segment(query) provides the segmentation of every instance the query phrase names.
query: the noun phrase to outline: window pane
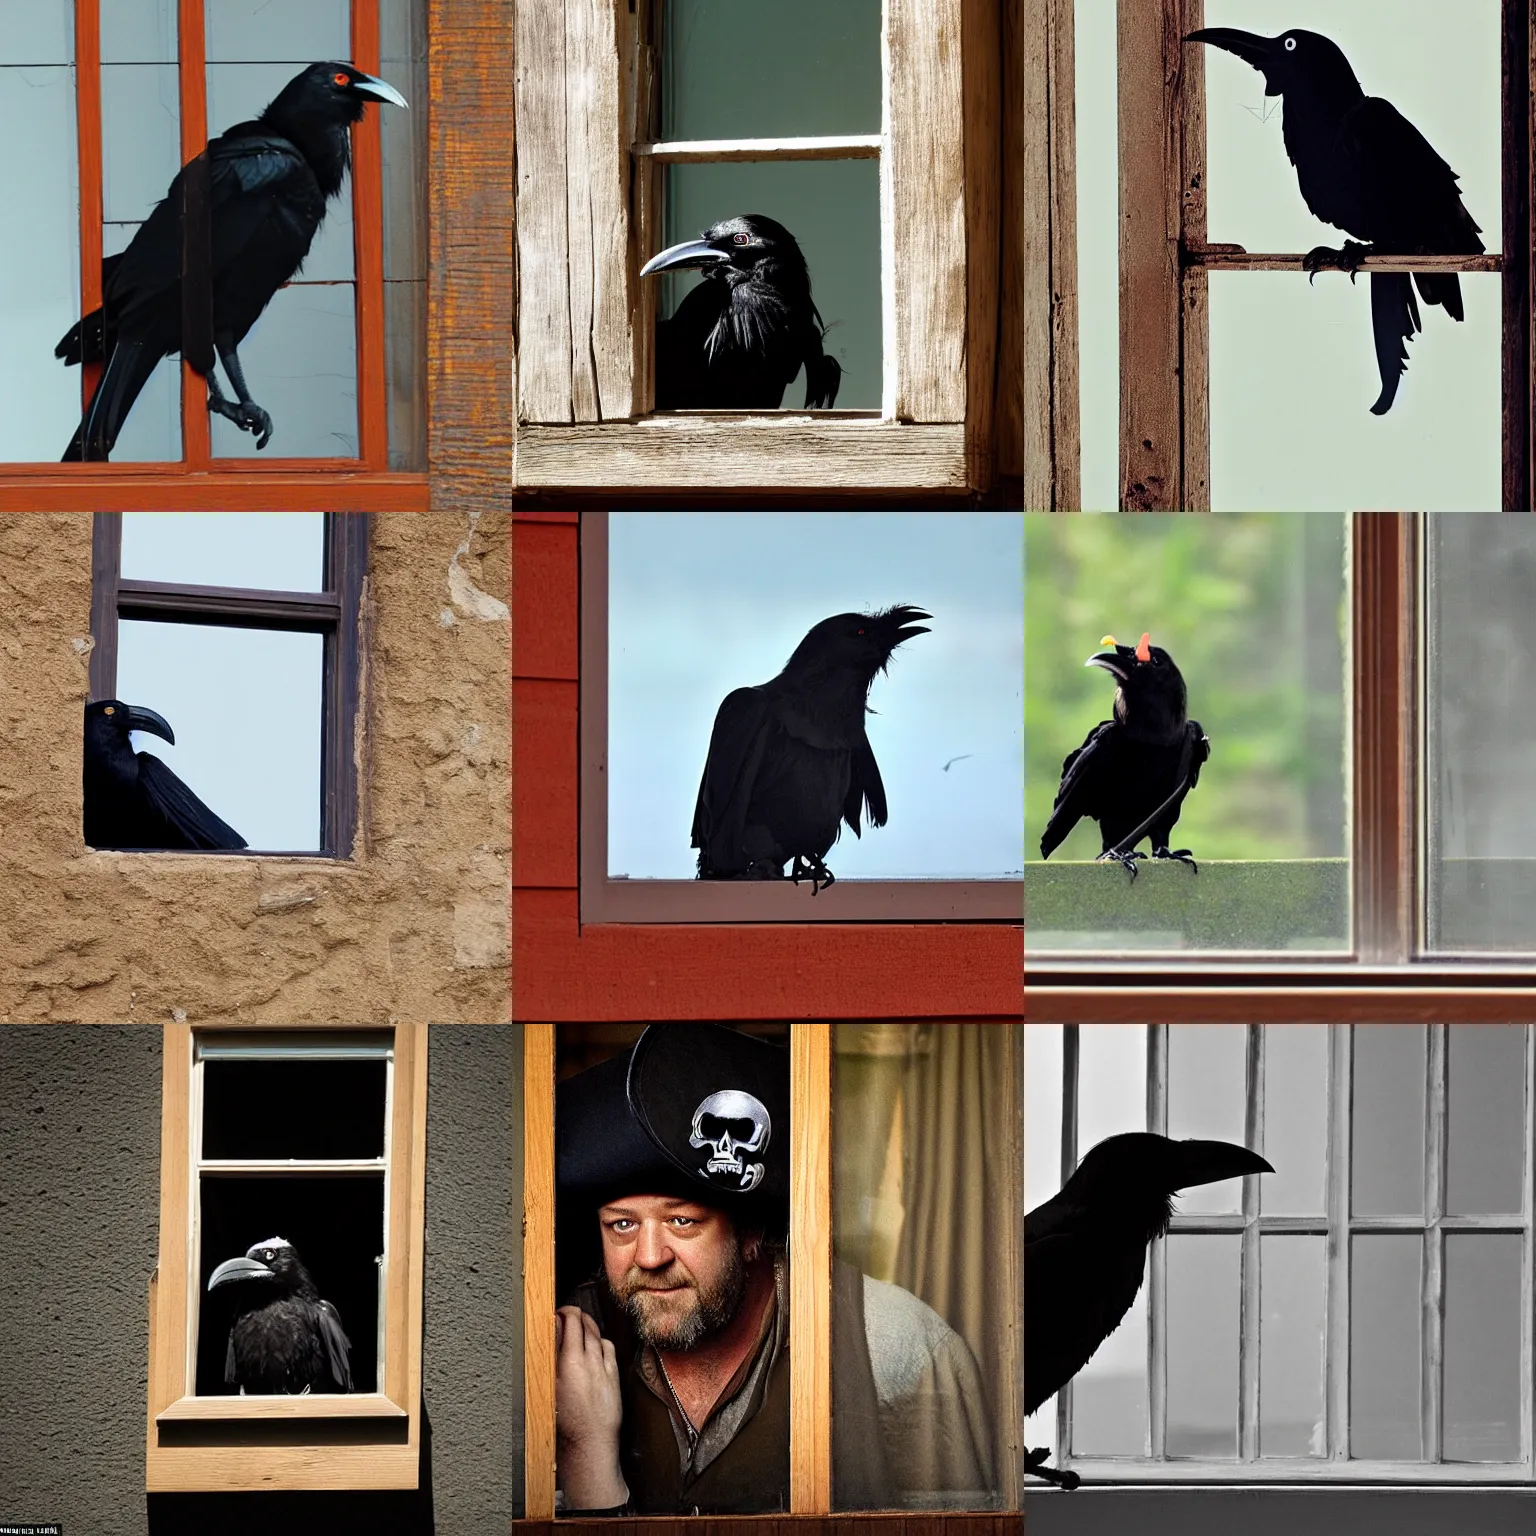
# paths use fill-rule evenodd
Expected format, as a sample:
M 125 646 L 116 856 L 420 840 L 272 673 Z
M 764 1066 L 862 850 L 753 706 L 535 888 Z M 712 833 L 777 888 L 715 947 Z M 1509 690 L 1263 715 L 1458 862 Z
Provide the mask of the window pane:
M 1169 1456 L 1230 1458 L 1236 1455 L 1240 1285 L 1240 1238 L 1236 1235 L 1178 1234 L 1167 1237 L 1167 1410 L 1166 1449 Z
M 380 1060 L 211 1060 L 203 1063 L 203 1157 L 209 1159 L 369 1159 L 385 1155 L 386 1061 Z
M 1095 1145 L 1113 1135 L 1147 1130 L 1146 1026 L 1145 1025 L 1087 1025 L 1079 1027 L 1078 1100 L 1078 1160 Z
M 878 161 L 866 159 L 811 161 L 670 165 L 665 170 L 667 246 L 696 238 L 715 223 L 745 213 L 763 214 L 780 222 L 794 237 L 809 268 L 813 299 L 827 330 L 822 346 L 843 368 L 835 403 L 837 408 L 879 410 L 882 396 L 880 211 Z M 669 317 L 698 280 L 694 272 L 660 278 L 662 319 Z M 801 410 L 805 401 L 804 369 L 784 392 L 783 408 Z
M 1325 1456 L 1327 1451 L 1324 1400 L 1325 1315 L 1324 1302 L 1325 1239 L 1320 1237 L 1265 1236 L 1261 1238 L 1260 1455 L 1268 1457 Z
M 100 8 L 100 35 L 101 57 L 104 64 L 144 63 L 173 65 L 177 59 L 177 0 L 111 0 Z M 163 195 L 163 184 L 155 196 Z
M 934 616 L 895 652 L 888 674 L 874 678 L 867 732 L 888 802 L 889 824 L 843 835 L 825 856 L 838 878 L 1018 878 L 1020 859 L 1021 746 L 1020 519 L 993 513 L 731 513 L 614 513 L 609 518 L 609 650 L 608 717 L 609 871 L 612 877 L 692 879 L 698 866 L 689 838 L 717 711 L 728 693 L 773 679 L 813 625 L 833 615 L 912 603 Z
M 1449 1214 L 1519 1213 L 1523 1207 L 1526 1107 L 1526 1025 L 1457 1025 L 1448 1028 L 1448 1073 L 1446 1210 Z
M 9 7 L 0 36 L 0 65 L 72 64 L 74 55 L 74 20 L 72 0 L 28 0 L 28 4 Z
M 1352 1211 L 1358 1215 L 1423 1214 L 1425 1149 L 1424 1135 L 1426 1026 L 1385 1024 L 1352 1027 L 1353 1068 L 1352 1151 Z
M 1206 1139 L 1245 1145 L 1247 1028 L 1240 1025 L 1173 1025 L 1168 1028 L 1168 1135 L 1175 1139 Z M 1182 1213 L 1216 1213 L 1241 1211 L 1242 1179 L 1232 1179 L 1193 1187 L 1178 1196 L 1175 1207 Z
M 206 58 L 211 62 L 266 60 L 279 59 L 298 66 L 318 61 L 343 61 L 351 58 L 349 0 L 209 0 L 205 7 Z
M 781 0 L 772 10 L 772 26 L 762 26 L 762 12 L 700 0 L 667 0 L 662 9 L 662 138 L 669 140 L 879 133 L 881 125 L 881 0 Z
M 1121 1323 L 1071 1381 L 1071 1454 L 1075 1456 L 1143 1456 L 1148 1454 L 1147 1381 L 1147 1289 L 1144 1283 Z
M 1517 1234 L 1450 1234 L 1445 1237 L 1444 1452 L 1447 1461 L 1511 1462 L 1520 1456 L 1520 1351 L 1513 1343 L 1521 1337 L 1521 1237 Z
M 119 623 L 118 698 L 157 710 L 178 734 L 175 747 L 156 738 L 136 738 L 135 746 L 162 759 L 218 815 L 243 836 L 252 850 L 297 851 L 320 849 L 321 635 L 125 620 Z
M 127 513 L 122 516 L 121 577 L 171 583 L 308 592 L 324 590 L 324 513 Z
M 1350 1449 L 1353 1459 L 1418 1460 L 1423 1454 L 1420 1414 L 1420 1269 L 1423 1242 L 1419 1236 L 1364 1235 L 1351 1240 L 1351 1274 Z
M 1329 1049 L 1328 1025 L 1276 1025 L 1264 1029 L 1264 1154 L 1276 1171 L 1259 1179 L 1261 1208 L 1265 1215 L 1321 1215 L 1326 1205 L 1324 1181 L 1328 1128 L 1327 1076 Z
M 996 1153 L 1022 1121 L 1022 1026 L 969 1025 L 843 1024 L 835 1028 L 833 1131 L 834 1254 L 859 1280 L 864 1312 L 862 1340 L 833 1305 L 833 1491 L 835 1508 L 999 1509 L 1002 1467 L 1011 1453 L 1003 1406 L 1019 1398 L 1018 1288 L 1009 1281 L 1022 1257 L 1021 1169 Z M 869 1356 L 877 1406 L 877 1437 L 850 1407 L 861 1372 L 861 1347 Z
M 1343 603 L 1345 599 L 1343 518 L 1281 515 L 1212 519 L 1165 516 L 1059 518 L 1039 513 L 1025 516 L 1027 943 L 1033 950 L 1343 949 L 1348 935 L 1348 869 L 1345 838 Z M 1046 863 L 1038 857 L 1066 760 L 1111 713 L 1116 684 L 1102 668 L 1083 666 L 1111 631 L 1132 646 L 1143 631 L 1172 657 L 1187 687 L 1189 713 L 1210 739 L 1210 756 L 1180 811 L 1171 844 L 1191 850 L 1200 868 L 1144 860 L 1133 887 L 1125 870 L 1096 860 L 1103 847 L 1099 826 L 1085 813 Z

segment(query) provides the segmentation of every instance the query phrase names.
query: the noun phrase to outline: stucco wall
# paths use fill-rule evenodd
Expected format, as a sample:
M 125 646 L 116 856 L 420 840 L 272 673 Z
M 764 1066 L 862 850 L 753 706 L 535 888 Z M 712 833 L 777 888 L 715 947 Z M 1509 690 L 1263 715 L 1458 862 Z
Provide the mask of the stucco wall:
M 92 516 L 78 513 L 0 514 L 0 978 L 0 1021 L 154 1022 L 172 1019 L 497 1021 L 509 1017 L 509 534 L 504 514 L 386 513 L 373 518 L 363 616 L 365 670 L 359 769 L 360 830 L 353 861 L 86 852 L 81 831 L 81 709 L 88 696 Z

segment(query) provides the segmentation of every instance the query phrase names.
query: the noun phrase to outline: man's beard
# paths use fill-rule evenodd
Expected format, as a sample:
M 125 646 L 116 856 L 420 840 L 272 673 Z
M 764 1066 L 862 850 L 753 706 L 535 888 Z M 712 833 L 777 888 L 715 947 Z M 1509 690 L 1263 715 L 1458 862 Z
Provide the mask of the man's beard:
M 617 1290 L 609 1285 L 610 1296 L 624 1309 L 640 1342 L 669 1351 L 692 1350 L 723 1332 L 735 1319 L 745 1296 L 747 1275 L 739 1244 L 733 1244 L 724 1270 L 710 1289 L 699 1287 L 679 1265 L 663 1275 L 642 1275 L 632 1268 Z M 685 1285 L 693 1291 L 691 1308 L 682 1316 L 667 1316 L 646 1308 L 640 1293 L 661 1288 L 669 1283 Z

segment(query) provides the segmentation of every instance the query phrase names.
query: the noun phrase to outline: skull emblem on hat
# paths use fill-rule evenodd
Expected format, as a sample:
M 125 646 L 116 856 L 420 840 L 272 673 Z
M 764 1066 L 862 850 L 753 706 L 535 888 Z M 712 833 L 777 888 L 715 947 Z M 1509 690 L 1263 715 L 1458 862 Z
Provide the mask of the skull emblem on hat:
M 714 1179 L 722 1175 L 737 1179 L 734 1190 L 744 1193 L 755 1188 L 764 1176 L 765 1165 L 762 1161 L 748 1163 L 744 1154 L 759 1154 L 765 1150 L 771 1138 L 771 1118 L 765 1105 L 753 1095 L 742 1090 L 728 1089 L 712 1093 L 698 1105 L 693 1115 L 690 1144 L 695 1149 L 711 1148 L 710 1155 L 700 1171 L 708 1178 Z

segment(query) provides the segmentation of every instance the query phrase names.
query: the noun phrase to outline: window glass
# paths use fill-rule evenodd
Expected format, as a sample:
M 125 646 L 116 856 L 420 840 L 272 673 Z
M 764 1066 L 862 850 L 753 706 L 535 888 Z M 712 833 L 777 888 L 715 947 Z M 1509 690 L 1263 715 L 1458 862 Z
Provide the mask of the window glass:
M 385 1156 L 386 1061 L 379 1059 L 216 1059 L 204 1061 L 202 1153 L 205 1159 L 371 1159 Z
M 1194 519 L 1175 515 L 1056 517 L 1033 513 L 1025 521 L 1026 942 L 1032 950 L 1338 950 L 1348 944 L 1349 908 L 1345 820 L 1344 518 L 1286 514 Z M 1125 869 L 1096 861 L 1103 848 L 1099 825 L 1085 814 L 1045 862 L 1039 855 L 1067 759 L 1112 712 L 1116 681 L 1101 667 L 1085 667 L 1107 633 L 1134 647 L 1144 631 L 1177 665 L 1187 690 L 1187 716 L 1201 725 L 1211 752 L 1181 806 L 1170 845 L 1190 850 L 1199 867 L 1143 859 L 1134 885 Z
M 1521 1238 L 1517 1233 L 1450 1233 L 1445 1238 L 1444 1453 L 1447 1460 L 1470 1462 L 1511 1462 L 1520 1459 L 1520 1352 L 1509 1345 L 1522 1334 L 1521 1312 L 1529 1309 L 1529 1297 L 1522 1301 Z
M 608 794 L 609 875 L 614 878 L 691 880 L 698 866 L 690 835 L 717 712 L 728 694 L 775 678 L 814 624 L 832 616 L 911 604 L 929 615 L 873 681 L 866 729 L 888 804 L 888 825 L 873 828 L 861 813 L 861 837 L 845 830 L 825 859 L 839 878 L 1018 878 L 1022 786 L 1020 561 L 1021 519 L 1007 513 L 731 513 L 617 513 L 609 515 Z
M 323 590 L 325 513 L 127 513 L 122 516 L 121 577 L 173 583 L 308 592 Z
M 1171 1025 L 1168 1029 L 1168 1101 L 1167 1134 L 1174 1139 L 1207 1139 L 1245 1145 L 1247 1030 L 1222 1025 Z M 1188 1213 L 1235 1213 L 1242 1209 L 1243 1180 L 1233 1179 L 1191 1188 L 1180 1198 L 1180 1209 Z
M 205 7 L 205 40 L 207 61 L 242 63 L 279 59 L 297 66 L 319 61 L 343 61 L 351 58 L 349 0 L 209 0 Z
M 1236 1455 L 1241 1239 L 1237 1234 L 1173 1234 L 1167 1240 L 1167 1349 L 1168 1353 L 1166 1455 L 1230 1459 Z
M 1422 1215 L 1424 1208 L 1426 1053 L 1427 1031 L 1423 1025 L 1372 1025 L 1353 1028 L 1352 1185 L 1351 1211 L 1361 1215 Z
M 1350 1454 L 1355 1459 L 1416 1460 L 1424 1455 L 1420 1415 L 1420 1327 L 1422 1238 L 1417 1235 L 1370 1235 L 1356 1235 L 1351 1239 L 1350 1314 L 1351 1336 L 1350 1381 Z
M 1324 1364 L 1326 1341 L 1325 1288 L 1325 1239 L 1319 1236 L 1261 1236 L 1260 1421 L 1260 1455 L 1264 1457 L 1320 1457 L 1327 1454 L 1324 1400 Z M 1271 1175 L 1260 1179 L 1261 1191 L 1271 1182 Z M 1268 1031 L 1271 1042 L 1284 1029 Z M 1282 1160 L 1272 1157 L 1278 1172 Z
M 1458 1025 L 1447 1029 L 1448 1074 L 1446 1208 L 1450 1214 L 1515 1214 L 1523 1209 L 1524 1163 L 1521 1132 L 1526 1106 L 1526 1031 L 1515 1025 Z
M 1329 1025 L 1290 1025 L 1266 1028 L 1262 1035 L 1264 1058 L 1264 1114 L 1263 1151 L 1276 1171 L 1259 1179 L 1261 1209 L 1265 1215 L 1321 1215 L 1327 1207 L 1325 1186 L 1328 1116 Z
M 100 8 L 100 36 L 101 56 L 104 64 L 174 64 L 177 59 L 177 0 L 111 0 Z M 155 195 L 162 195 L 163 185 Z

